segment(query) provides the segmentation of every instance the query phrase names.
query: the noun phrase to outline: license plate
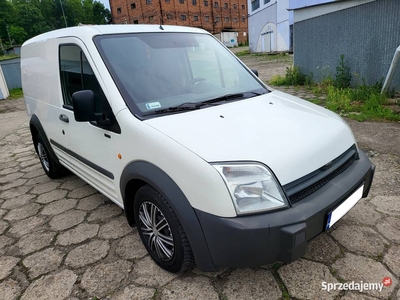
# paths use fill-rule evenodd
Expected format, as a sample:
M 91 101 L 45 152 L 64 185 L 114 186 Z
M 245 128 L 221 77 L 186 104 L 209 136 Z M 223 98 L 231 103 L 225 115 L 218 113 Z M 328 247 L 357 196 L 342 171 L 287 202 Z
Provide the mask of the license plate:
M 330 228 L 349 211 L 362 197 L 364 185 L 363 185 L 348 198 L 330 213 L 328 213 L 328 220 L 326 226 L 326 230 Z

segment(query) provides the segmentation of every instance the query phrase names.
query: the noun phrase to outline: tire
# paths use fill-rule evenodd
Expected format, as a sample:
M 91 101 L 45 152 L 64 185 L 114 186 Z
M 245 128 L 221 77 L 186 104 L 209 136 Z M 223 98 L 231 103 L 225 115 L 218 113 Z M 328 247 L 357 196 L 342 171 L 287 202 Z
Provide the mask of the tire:
M 145 185 L 139 189 L 135 196 L 134 205 L 134 216 L 138 231 L 142 241 L 148 252 L 154 261 L 162 268 L 173 273 L 181 273 L 191 268 L 194 263 L 194 257 L 188 240 L 185 232 L 175 213 L 165 198 L 149 185 Z
M 47 175 L 48 176 L 53 179 L 59 178 L 64 176 L 68 173 L 67 169 L 54 160 L 52 158 L 48 149 L 45 144 L 43 139 L 39 133 L 36 137 L 35 142 L 35 147 L 41 164 L 43 169 Z

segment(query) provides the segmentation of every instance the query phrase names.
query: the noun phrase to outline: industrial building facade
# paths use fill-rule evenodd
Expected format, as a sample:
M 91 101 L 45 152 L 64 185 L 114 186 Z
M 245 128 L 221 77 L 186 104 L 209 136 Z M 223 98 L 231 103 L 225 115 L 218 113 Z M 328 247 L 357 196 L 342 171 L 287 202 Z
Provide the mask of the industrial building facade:
M 204 29 L 213 34 L 218 34 L 222 32 L 237 32 L 237 43 L 242 44 L 247 43 L 247 0 L 110 0 L 110 6 L 112 17 L 112 23 L 117 24 L 157 24 L 176 25 L 196 27 Z

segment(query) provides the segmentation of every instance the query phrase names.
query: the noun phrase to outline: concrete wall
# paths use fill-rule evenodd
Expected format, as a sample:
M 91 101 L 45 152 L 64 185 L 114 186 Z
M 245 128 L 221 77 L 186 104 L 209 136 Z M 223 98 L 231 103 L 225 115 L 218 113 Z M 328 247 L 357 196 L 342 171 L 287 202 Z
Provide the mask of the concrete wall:
M 353 74 L 353 84 L 360 83 L 363 77 L 368 84 L 373 84 L 386 76 L 395 51 L 400 44 L 400 0 L 379 0 L 356 6 L 298 22 L 296 22 L 296 9 L 294 13 L 294 64 L 299 65 L 304 73 L 313 73 L 314 79 L 318 80 L 327 75 L 329 71 L 334 75 L 341 54 L 344 54 Z M 400 91 L 400 69 L 398 69 L 391 85 L 396 87 Z

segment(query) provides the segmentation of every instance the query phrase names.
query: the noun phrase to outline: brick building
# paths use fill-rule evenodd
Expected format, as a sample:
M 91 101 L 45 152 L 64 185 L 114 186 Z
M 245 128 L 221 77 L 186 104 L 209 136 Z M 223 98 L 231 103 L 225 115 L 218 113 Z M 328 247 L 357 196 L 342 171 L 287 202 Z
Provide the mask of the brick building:
M 213 34 L 217 34 L 223 32 L 238 32 L 237 40 L 239 44 L 247 42 L 247 33 L 248 29 L 247 16 L 247 0 L 109 0 L 111 9 L 112 19 L 114 24 L 160 24 L 188 26 L 202 28 Z

